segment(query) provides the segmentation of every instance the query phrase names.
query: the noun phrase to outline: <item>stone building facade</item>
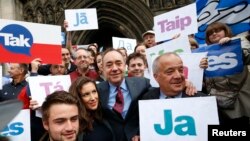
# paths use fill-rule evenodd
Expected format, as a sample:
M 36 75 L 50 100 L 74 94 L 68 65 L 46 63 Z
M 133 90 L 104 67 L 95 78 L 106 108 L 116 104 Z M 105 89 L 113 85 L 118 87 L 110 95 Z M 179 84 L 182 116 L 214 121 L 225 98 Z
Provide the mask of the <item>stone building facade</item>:
M 141 40 L 141 34 L 147 30 L 152 29 L 153 25 L 153 17 L 156 15 L 175 9 L 194 2 L 194 0 L 20 0 L 23 4 L 23 17 L 24 21 L 32 22 L 49 24 L 62 25 L 64 20 L 64 10 L 66 9 L 97 8 L 97 12 L 99 28 L 98 30 L 91 30 L 72 32 L 72 44 L 86 44 L 96 42 L 101 46 L 111 46 L 112 36 L 119 37 L 123 37 L 136 39 Z

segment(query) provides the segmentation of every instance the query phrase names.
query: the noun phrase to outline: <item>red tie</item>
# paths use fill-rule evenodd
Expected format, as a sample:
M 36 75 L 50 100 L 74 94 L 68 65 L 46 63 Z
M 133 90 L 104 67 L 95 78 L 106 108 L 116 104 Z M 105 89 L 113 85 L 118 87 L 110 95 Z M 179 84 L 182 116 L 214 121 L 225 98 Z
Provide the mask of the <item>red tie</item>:
M 114 104 L 113 110 L 119 113 L 120 114 L 122 114 L 124 106 L 124 100 L 122 92 L 120 87 L 118 87 L 117 90 L 116 100 L 115 105 Z

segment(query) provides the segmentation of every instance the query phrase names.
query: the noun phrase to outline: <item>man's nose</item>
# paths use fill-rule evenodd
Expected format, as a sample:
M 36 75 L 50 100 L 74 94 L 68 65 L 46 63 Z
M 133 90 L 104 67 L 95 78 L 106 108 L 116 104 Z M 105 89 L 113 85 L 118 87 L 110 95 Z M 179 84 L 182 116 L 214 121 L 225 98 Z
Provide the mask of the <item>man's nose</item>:
M 73 126 L 71 121 L 69 119 L 66 123 L 66 130 L 73 130 Z

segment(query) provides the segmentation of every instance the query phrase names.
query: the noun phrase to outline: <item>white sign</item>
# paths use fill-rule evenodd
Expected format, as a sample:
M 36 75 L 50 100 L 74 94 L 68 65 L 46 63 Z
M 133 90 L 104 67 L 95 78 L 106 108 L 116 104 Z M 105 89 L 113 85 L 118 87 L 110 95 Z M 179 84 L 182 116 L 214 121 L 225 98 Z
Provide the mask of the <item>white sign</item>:
M 69 9 L 65 10 L 65 18 L 67 22 L 68 20 L 68 26 L 67 31 L 84 30 L 94 29 L 98 29 L 98 22 L 96 8 L 87 8 L 85 9 Z
M 188 37 L 186 36 L 182 36 L 180 37 L 163 43 L 150 48 L 147 48 L 146 51 L 146 56 L 148 64 L 149 70 L 150 72 L 152 69 L 152 64 L 155 58 L 164 53 L 169 52 L 175 52 L 179 54 L 180 53 L 191 53 L 191 48 Z
M 136 39 L 122 38 L 116 37 L 112 37 L 113 48 L 115 49 L 123 47 L 127 50 L 127 55 L 128 55 L 134 52 L 134 49 L 136 45 Z
M 168 12 L 154 17 L 154 24 L 155 38 L 156 42 L 163 41 L 169 39 L 170 39 L 175 35 L 179 34 L 180 33 L 183 35 L 187 35 L 191 34 L 196 33 L 198 28 L 197 23 L 196 4 L 197 3 L 194 3 L 187 6 Z
M 183 98 L 166 99 L 160 100 L 161 99 L 153 100 L 139 100 L 140 130 L 140 137 L 142 141 L 168 141 L 166 140 L 173 141 L 207 141 L 208 133 L 208 125 L 218 125 L 219 123 L 217 108 L 216 99 L 213 95 L 208 97 Z
M 5 136 L 9 138 L 10 140 L 11 141 L 31 141 L 30 120 L 30 109 L 24 109 L 26 110 L 21 110 L 14 119 L 10 122 L 9 123 L 0 133 L 1 136 Z M 6 110 L 8 110 L 7 108 Z
M 0 64 L 0 91 L 2 88 L 3 83 L 2 72 L 2 66 Z
M 29 82 L 32 99 L 37 101 L 39 106 L 41 106 L 47 96 L 56 91 L 63 90 L 68 91 L 69 88 L 71 84 L 70 76 L 68 75 L 61 75 L 59 76 L 39 76 L 31 77 L 29 78 Z
M 187 80 L 191 81 L 198 91 L 201 91 L 202 89 L 202 85 L 203 79 L 204 69 L 200 68 L 200 62 L 202 59 L 203 58 L 207 56 L 207 52 L 203 53 L 187 53 L 179 54 L 183 62 L 184 68 L 184 73 Z
M 191 53 L 191 49 L 189 41 L 187 36 L 183 36 L 176 39 L 171 40 L 167 42 L 157 45 L 151 48 L 146 49 L 146 56 L 148 65 L 149 75 L 150 76 L 145 76 L 150 79 L 150 82 L 153 87 L 157 87 L 159 86 L 155 79 L 154 80 L 152 69 L 152 64 L 155 59 L 156 58 L 161 55 L 167 52 L 175 52 L 179 54 L 182 53 Z
M 77 45 L 77 50 L 79 48 L 83 48 L 87 49 L 89 45 Z

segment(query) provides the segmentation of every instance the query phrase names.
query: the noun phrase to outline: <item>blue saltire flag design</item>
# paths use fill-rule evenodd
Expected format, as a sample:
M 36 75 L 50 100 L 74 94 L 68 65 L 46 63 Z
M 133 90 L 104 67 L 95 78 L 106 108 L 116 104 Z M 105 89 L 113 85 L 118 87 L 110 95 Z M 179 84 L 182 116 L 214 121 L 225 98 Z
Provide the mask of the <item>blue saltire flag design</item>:
M 205 44 L 205 31 L 207 27 L 208 24 L 219 21 L 225 23 L 230 26 L 232 30 L 234 35 L 250 30 L 250 0 L 196 0 L 197 10 L 198 29 L 198 33 L 194 35 L 199 44 Z

